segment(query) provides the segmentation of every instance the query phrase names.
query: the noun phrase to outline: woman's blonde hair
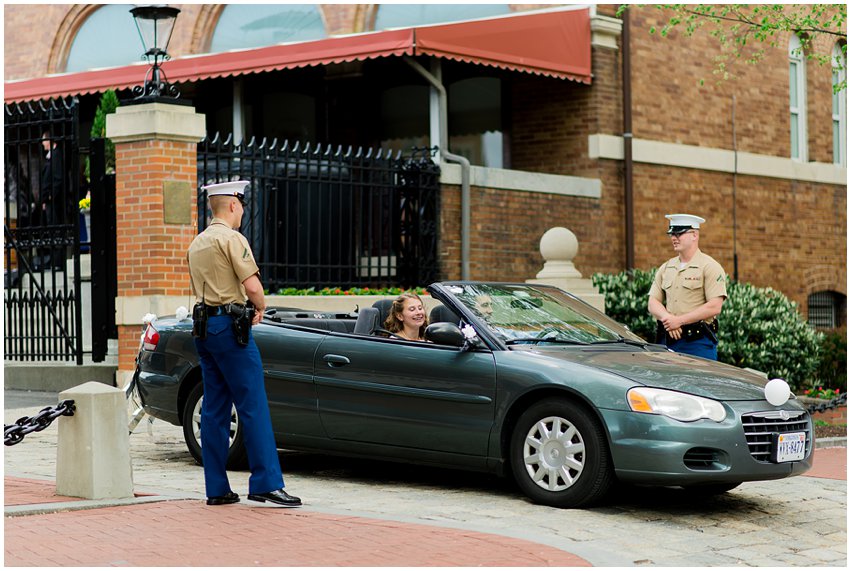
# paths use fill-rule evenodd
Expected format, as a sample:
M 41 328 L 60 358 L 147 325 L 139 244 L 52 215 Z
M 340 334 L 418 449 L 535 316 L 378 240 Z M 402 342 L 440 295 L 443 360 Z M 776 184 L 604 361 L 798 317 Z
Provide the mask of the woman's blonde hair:
M 406 292 L 400 295 L 394 300 L 387 318 L 384 324 L 384 328 L 393 333 L 397 333 L 403 330 L 403 323 L 397 316 L 398 313 L 403 313 L 406 299 L 414 299 L 424 305 L 421 298 L 415 293 Z M 422 338 L 428 323 L 428 316 L 426 315 L 423 323 L 418 332 L 418 337 Z

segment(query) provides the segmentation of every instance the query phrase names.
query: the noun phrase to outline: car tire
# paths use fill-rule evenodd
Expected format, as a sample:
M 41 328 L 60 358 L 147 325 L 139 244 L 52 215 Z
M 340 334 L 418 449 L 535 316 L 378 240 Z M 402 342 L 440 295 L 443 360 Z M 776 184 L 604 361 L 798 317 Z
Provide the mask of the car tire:
M 560 508 L 577 508 L 597 502 L 608 492 L 615 480 L 607 439 L 598 421 L 581 405 L 566 399 L 559 398 L 540 401 L 521 414 L 512 433 L 510 449 L 510 464 L 515 480 L 523 492 L 537 503 Z
M 190 392 L 184 407 L 182 419 L 185 442 L 190 453 L 198 464 L 203 465 L 200 428 L 201 408 L 203 397 L 203 383 L 198 383 Z M 238 418 L 235 408 L 232 413 L 230 443 L 226 468 L 230 470 L 239 470 L 247 468 L 248 461 L 243 439 L 243 430 Z

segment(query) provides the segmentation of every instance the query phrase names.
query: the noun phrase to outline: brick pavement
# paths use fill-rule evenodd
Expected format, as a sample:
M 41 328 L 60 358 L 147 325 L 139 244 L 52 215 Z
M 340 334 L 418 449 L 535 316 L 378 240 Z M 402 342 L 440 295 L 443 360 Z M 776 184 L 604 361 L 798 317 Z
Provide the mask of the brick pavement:
M 5 476 L 4 506 L 34 507 L 27 515 L 7 515 L 5 522 L 5 565 L 10 566 L 459 566 L 507 566 L 544 567 L 591 566 L 587 560 L 557 548 L 517 538 L 460 529 L 317 512 L 308 507 L 290 510 L 249 507 L 246 503 L 231 506 L 209 507 L 201 500 L 170 500 L 115 506 L 93 503 L 86 509 L 84 500 L 56 495 L 54 481 Z M 810 477 L 843 480 L 847 479 L 847 448 L 818 448 Z
M 199 500 L 176 500 L 153 503 L 107 507 L 77 511 L 66 511 L 5 518 L 5 565 L 10 566 L 449 566 L 518 566 L 543 567 L 591 566 L 586 560 L 556 548 L 498 535 L 424 525 L 319 513 L 307 509 L 275 509 L 250 507 L 246 504 L 212 507 Z M 5 477 L 5 505 L 43 504 L 79 500 L 55 495 L 55 484 L 50 481 Z

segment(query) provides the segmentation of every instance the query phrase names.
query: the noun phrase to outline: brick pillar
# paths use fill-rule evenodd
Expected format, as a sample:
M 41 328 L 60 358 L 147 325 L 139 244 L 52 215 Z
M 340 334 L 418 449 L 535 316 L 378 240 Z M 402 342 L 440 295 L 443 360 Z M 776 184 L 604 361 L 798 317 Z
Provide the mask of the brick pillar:
M 106 134 L 116 146 L 116 224 L 118 285 L 116 303 L 116 321 L 119 337 L 119 361 L 116 384 L 122 388 L 133 374 L 142 328 L 142 319 L 148 312 L 161 316 L 173 315 L 180 305 L 191 309 L 192 303 L 185 255 L 191 241 L 197 232 L 196 172 L 197 143 L 205 137 L 205 118 L 190 106 L 159 103 L 146 103 L 121 107 L 107 117 Z

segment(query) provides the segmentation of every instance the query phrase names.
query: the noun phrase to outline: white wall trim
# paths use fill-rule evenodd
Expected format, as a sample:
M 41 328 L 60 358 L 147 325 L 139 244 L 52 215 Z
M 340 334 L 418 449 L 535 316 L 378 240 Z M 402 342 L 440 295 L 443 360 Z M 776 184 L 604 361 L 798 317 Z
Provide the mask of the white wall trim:
M 613 49 L 618 49 L 617 39 L 622 33 L 622 29 L 623 25 L 622 20 L 619 19 L 595 14 L 591 16 L 590 20 L 591 34 L 592 32 L 591 42 L 592 46 Z
M 712 148 L 639 139 L 633 139 L 633 158 L 635 162 L 714 171 L 719 172 L 734 173 L 736 154 L 731 150 Z M 828 184 L 847 185 L 847 168 L 836 164 L 812 162 L 806 163 L 786 158 L 738 151 L 738 174 Z M 623 160 L 623 140 L 620 136 L 601 134 L 589 135 L 589 156 L 593 159 L 604 159 Z
M 600 199 L 603 184 L 600 179 L 596 179 L 531 172 L 506 169 L 472 166 L 470 174 L 470 185 L 476 187 L 546 193 Z M 461 165 L 442 163 L 441 168 L 441 175 L 440 180 L 441 184 L 461 185 Z

